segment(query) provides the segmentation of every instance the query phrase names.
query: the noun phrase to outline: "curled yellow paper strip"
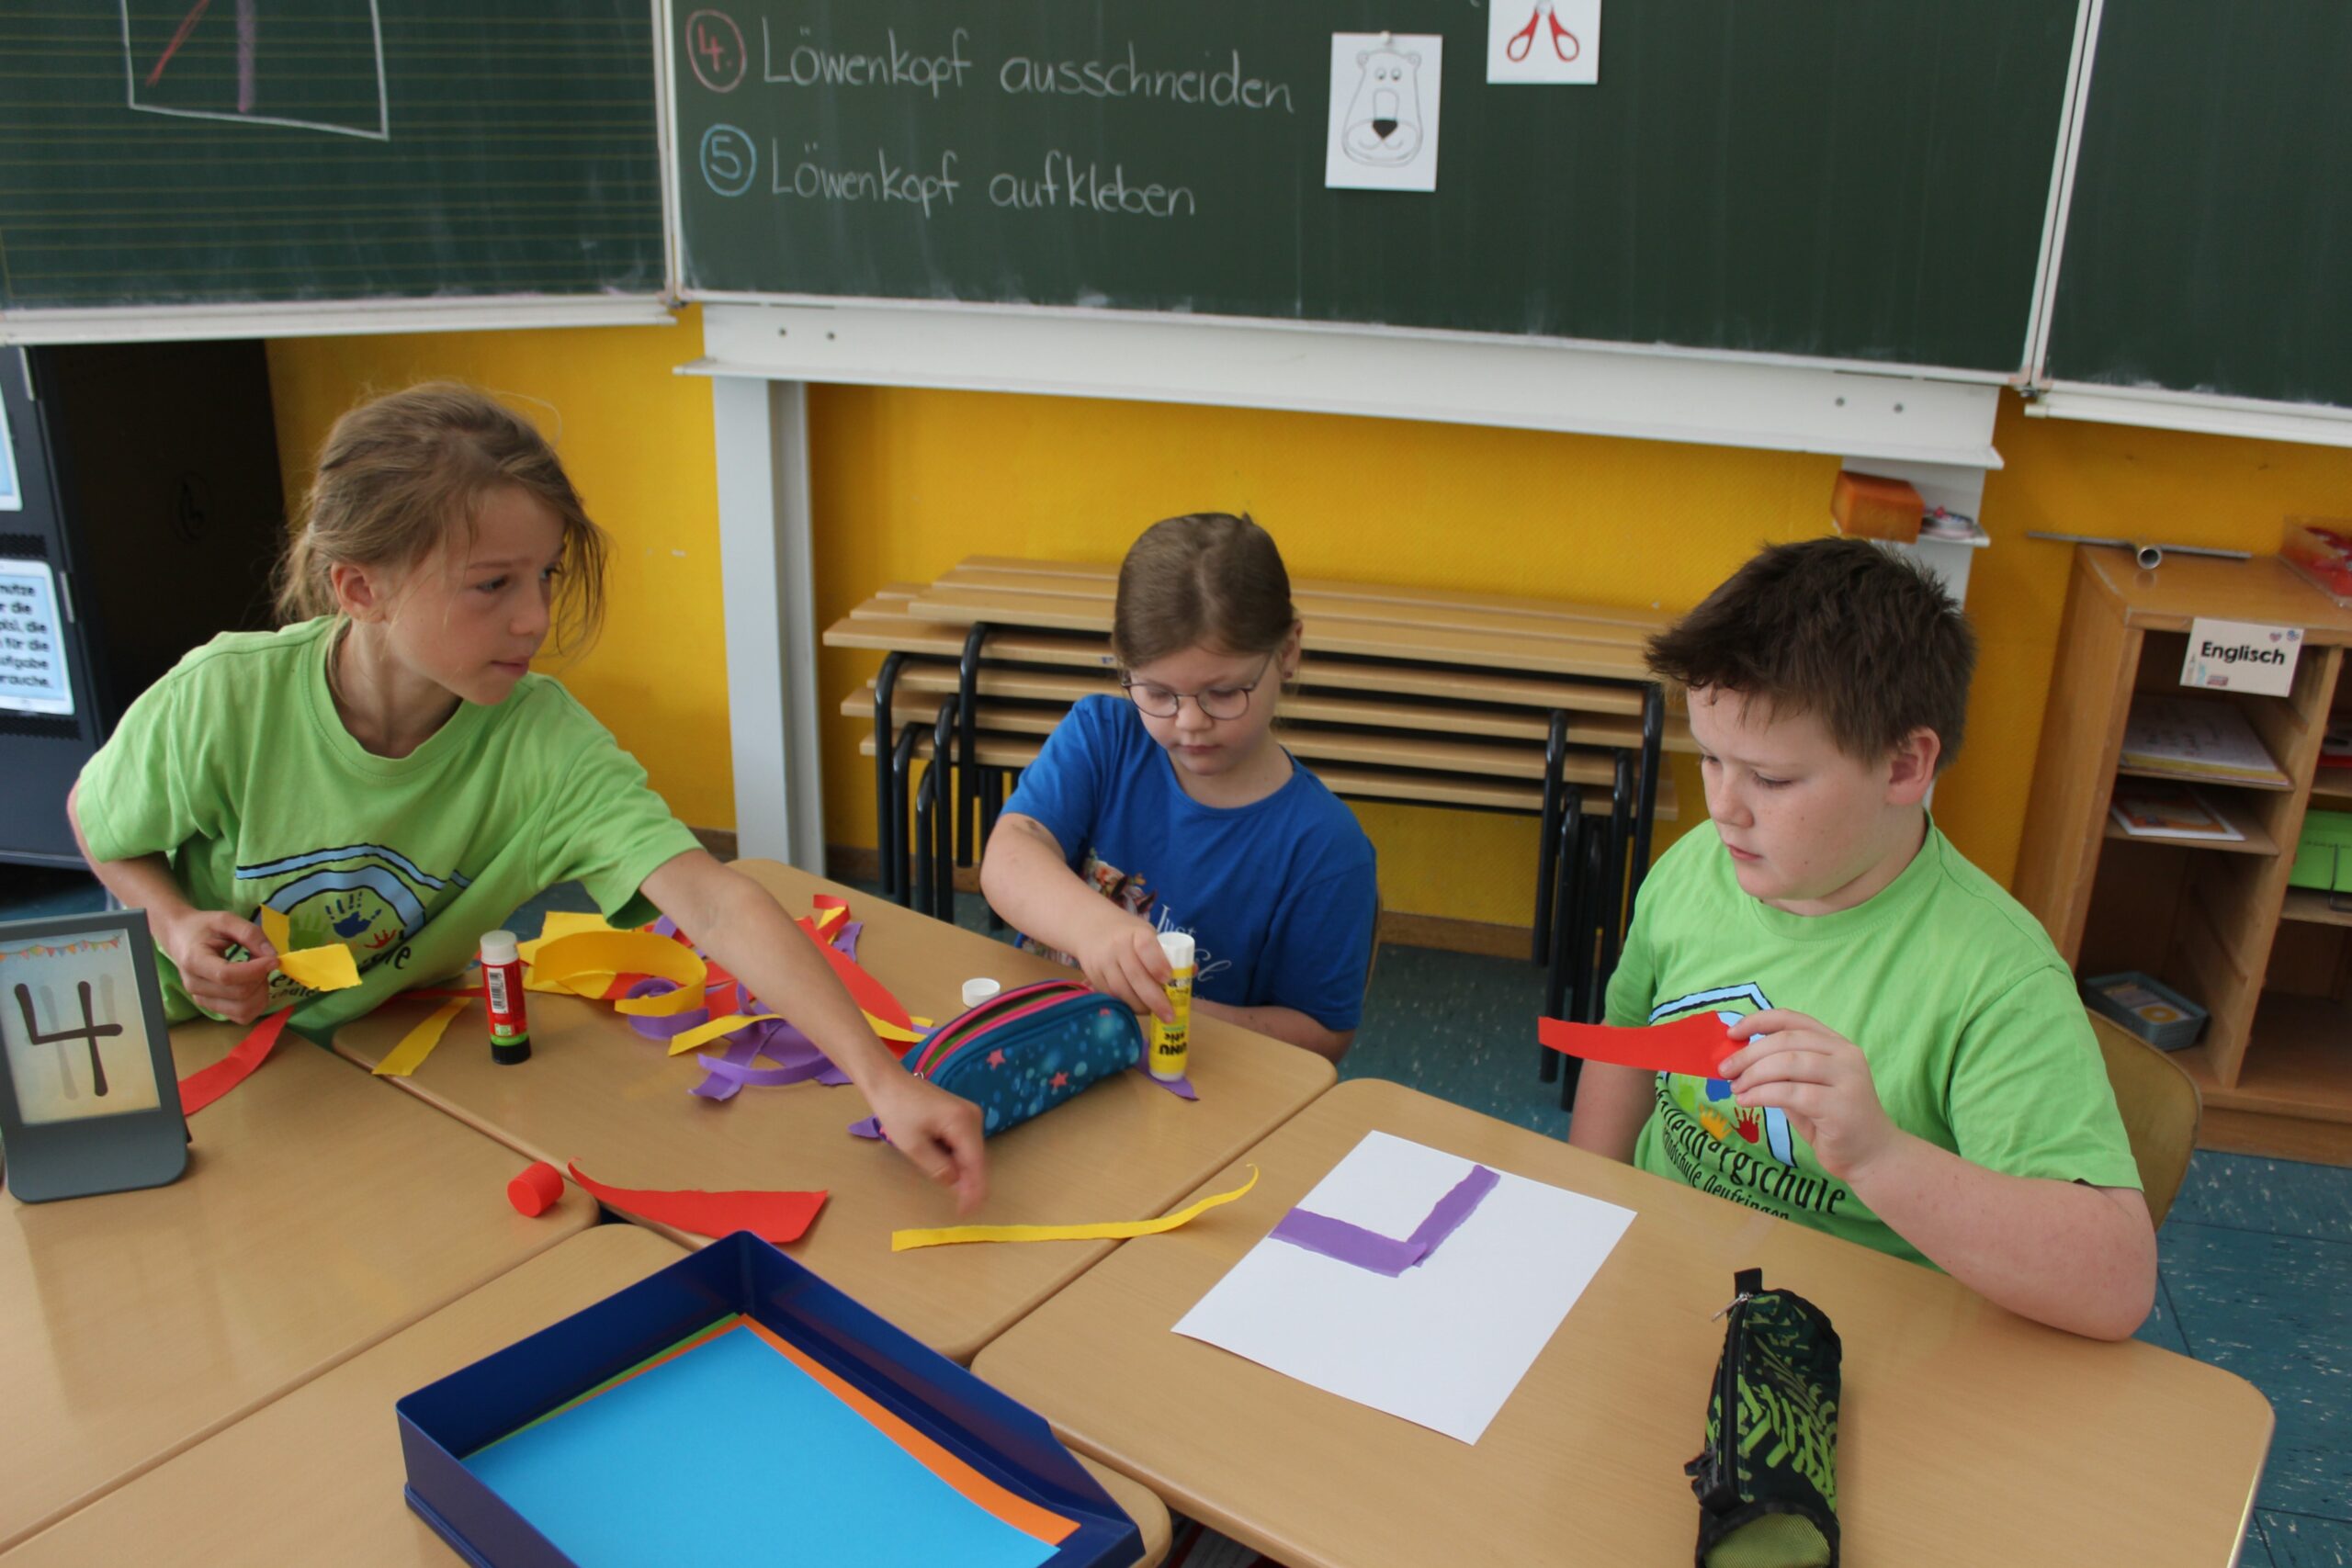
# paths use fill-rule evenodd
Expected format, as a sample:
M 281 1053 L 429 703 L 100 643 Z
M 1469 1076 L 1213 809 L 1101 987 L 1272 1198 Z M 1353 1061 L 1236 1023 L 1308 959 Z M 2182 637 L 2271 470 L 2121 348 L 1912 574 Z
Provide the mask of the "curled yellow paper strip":
M 277 969 L 289 979 L 314 991 L 333 991 L 357 986 L 361 982 L 355 960 L 348 948 L 339 943 L 290 952 L 290 920 L 286 914 L 265 903 L 259 910 L 258 921 L 269 944 L 277 952 Z
M 375 1076 L 406 1077 L 413 1073 L 439 1044 L 449 1024 L 468 1004 L 464 998 L 447 1001 L 413 1027 L 372 1070 Z
M 1033 1242 L 1055 1240 L 1126 1239 L 1171 1231 L 1187 1224 L 1209 1209 L 1235 1201 L 1250 1191 L 1259 1178 L 1258 1167 L 1251 1165 L 1250 1179 L 1235 1190 L 1204 1198 L 1182 1211 L 1158 1219 L 1062 1225 L 1034 1224 L 971 1225 L 894 1231 L 891 1245 L 894 1252 L 934 1246 L 986 1242 Z
M 539 949 L 532 977 L 540 982 L 571 983 L 594 975 L 640 974 L 675 981 L 677 989 L 659 995 L 615 1001 L 616 1011 L 634 1016 L 672 1016 L 704 1005 L 708 971 L 704 961 L 681 943 L 646 932 L 586 931 L 548 941 Z

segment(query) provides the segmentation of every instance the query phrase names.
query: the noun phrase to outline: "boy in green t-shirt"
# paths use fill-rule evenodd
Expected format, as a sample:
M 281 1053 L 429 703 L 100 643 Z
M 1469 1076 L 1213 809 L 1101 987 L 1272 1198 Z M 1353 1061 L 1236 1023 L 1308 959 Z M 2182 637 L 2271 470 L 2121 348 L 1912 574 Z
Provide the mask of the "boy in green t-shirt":
M 1918 569 L 1878 545 L 1834 537 L 1766 548 L 1649 648 L 1654 669 L 1687 689 L 1711 818 L 1673 845 L 1647 880 L 1607 1000 L 1611 1023 L 1641 1026 L 1706 1011 L 1723 1019 L 1739 1047 L 1713 1080 L 1593 1063 L 1584 1066 L 1570 1142 L 1799 1223 L 1937 1267 L 2018 1314 L 2094 1337 L 2127 1337 L 2146 1316 L 2155 1283 L 2155 1239 L 2122 1124 L 2071 974 L 2038 922 L 1938 831 L 1924 805 L 1931 783 L 1959 748 L 1975 646 L 1956 604 Z

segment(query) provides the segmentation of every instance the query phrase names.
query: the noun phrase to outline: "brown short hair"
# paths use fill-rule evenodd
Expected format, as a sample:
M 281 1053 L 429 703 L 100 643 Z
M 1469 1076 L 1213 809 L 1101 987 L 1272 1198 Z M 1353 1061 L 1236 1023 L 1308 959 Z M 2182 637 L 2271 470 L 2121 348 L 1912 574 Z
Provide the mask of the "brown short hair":
M 289 623 L 333 613 L 337 608 L 328 572 L 337 563 L 407 570 L 474 520 L 485 497 L 501 487 L 516 486 L 547 505 L 562 523 L 564 554 L 549 642 L 558 652 L 575 650 L 592 639 L 603 618 L 608 545 L 602 529 L 591 519 L 549 443 L 527 419 L 472 387 L 445 381 L 423 383 L 366 402 L 339 417 L 324 441 L 298 527 L 276 570 L 276 598 L 280 619 Z
M 1832 536 L 1765 547 L 1672 627 L 1649 640 L 1648 660 L 1657 673 L 1689 689 L 1723 691 L 1769 702 L 1777 712 L 1816 714 L 1841 751 L 1866 761 L 1886 757 L 1917 728 L 1931 728 L 1941 742 L 1939 768 L 1960 751 L 1976 641 L 1958 605 L 1939 582 L 1913 560 L 1869 540 Z
M 1150 525 L 1127 552 L 1119 571 L 1112 638 L 1114 652 L 1122 664 L 1131 669 L 1199 645 L 1234 655 L 1270 654 L 1282 647 L 1296 621 L 1286 569 L 1271 536 L 1249 516 L 1209 512 L 1170 518 Z

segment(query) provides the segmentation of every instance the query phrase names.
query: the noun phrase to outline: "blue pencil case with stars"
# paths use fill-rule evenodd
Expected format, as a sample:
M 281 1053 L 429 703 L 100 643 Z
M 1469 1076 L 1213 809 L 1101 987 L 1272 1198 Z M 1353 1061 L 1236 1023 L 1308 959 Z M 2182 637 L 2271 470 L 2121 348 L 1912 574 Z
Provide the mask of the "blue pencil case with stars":
M 1107 1077 L 1136 1066 L 1144 1050 L 1143 1030 L 1136 1015 L 1121 1002 L 1074 980 L 1052 979 L 1013 987 L 978 1004 L 934 1031 L 910 1066 L 914 1073 L 981 1108 L 985 1135 L 992 1135 L 1051 1109 Z

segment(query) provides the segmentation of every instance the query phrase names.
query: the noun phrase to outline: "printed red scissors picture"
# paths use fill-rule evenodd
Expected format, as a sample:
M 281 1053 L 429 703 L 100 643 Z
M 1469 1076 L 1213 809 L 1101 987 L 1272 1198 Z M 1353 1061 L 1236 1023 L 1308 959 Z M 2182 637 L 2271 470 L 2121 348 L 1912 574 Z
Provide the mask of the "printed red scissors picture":
M 1550 42 L 1558 60 L 1564 62 L 1574 62 L 1580 52 L 1580 44 L 1576 35 L 1562 24 L 1554 13 L 1553 0 L 1537 0 L 1526 26 L 1510 37 L 1505 47 L 1506 57 L 1514 63 L 1526 62 L 1534 48 L 1539 28 L 1548 23 Z

